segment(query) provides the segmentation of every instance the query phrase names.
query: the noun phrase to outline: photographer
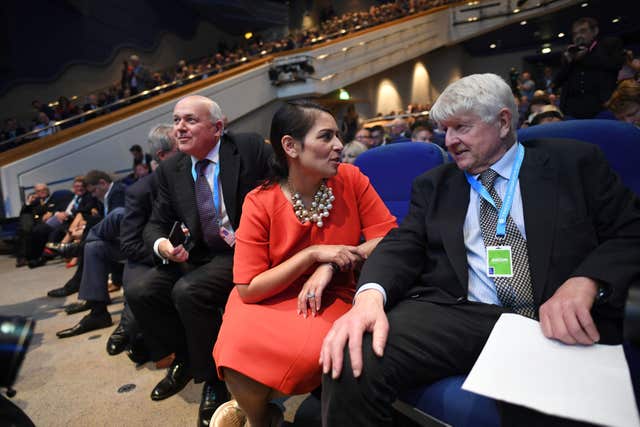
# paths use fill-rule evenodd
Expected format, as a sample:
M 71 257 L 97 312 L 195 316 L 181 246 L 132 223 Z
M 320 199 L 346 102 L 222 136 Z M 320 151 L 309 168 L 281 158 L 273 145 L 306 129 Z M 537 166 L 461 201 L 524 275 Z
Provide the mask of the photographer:
M 563 54 L 563 65 L 556 77 L 554 87 L 562 87 L 560 109 L 567 115 L 575 118 L 584 119 L 593 118 L 596 114 L 604 109 L 604 104 L 609 98 L 615 88 L 617 75 L 624 61 L 624 55 L 621 39 L 609 37 L 598 40 L 599 30 L 597 21 L 592 18 L 583 17 L 574 22 L 572 26 L 573 42 Z

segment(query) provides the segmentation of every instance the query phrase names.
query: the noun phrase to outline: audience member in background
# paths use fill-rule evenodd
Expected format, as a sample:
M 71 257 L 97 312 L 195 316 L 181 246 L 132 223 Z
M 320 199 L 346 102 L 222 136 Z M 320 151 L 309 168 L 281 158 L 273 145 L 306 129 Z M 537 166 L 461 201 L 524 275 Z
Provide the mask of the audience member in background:
M 411 133 L 409 129 L 409 125 L 405 119 L 397 117 L 390 123 L 389 130 L 389 137 L 387 143 L 390 144 L 401 142 L 409 142 L 411 141 L 410 137 Z
M 531 115 L 528 121 L 530 126 L 534 126 L 540 124 L 558 122 L 564 119 L 562 112 L 555 106 L 551 105 L 544 105 L 535 113 Z
M 66 96 L 59 96 L 58 103 L 54 110 L 55 118 L 58 121 L 64 120 L 72 117 L 80 113 L 79 108 L 72 103 Z M 62 125 L 62 128 L 66 128 L 72 125 L 68 123 Z
M 369 148 L 364 144 L 356 140 L 354 140 L 344 145 L 340 158 L 343 163 L 353 164 L 358 156 L 364 152 Z
M 193 378 L 198 382 L 204 382 L 198 425 L 206 425 L 216 407 L 228 399 L 226 388 L 217 378 L 211 353 L 221 322 L 221 311 L 233 286 L 232 277 L 233 249 L 244 196 L 267 176 L 271 149 L 260 135 L 223 132 L 222 112 L 215 102 L 203 96 L 189 96 L 178 101 L 173 112 L 174 130 L 180 152 L 159 166 L 154 173 L 158 181 L 158 193 L 150 219 L 144 230 L 144 241 L 156 256 L 157 266 L 126 290 L 127 300 L 149 345 L 154 362 L 175 352 L 175 358 L 164 379 L 159 382 L 151 393 L 152 400 L 163 400 L 179 392 Z M 188 230 L 188 242 L 180 230 Z
M 105 172 L 98 170 L 91 170 L 85 176 L 86 190 L 101 202 L 99 207 L 94 215 L 90 215 L 84 218 L 86 222 L 80 244 L 71 244 L 61 245 L 57 247 L 49 246 L 50 249 L 57 250 L 62 256 L 67 258 L 76 256 L 79 258 L 76 271 L 63 287 L 57 288 L 48 292 L 47 295 L 51 297 L 65 297 L 79 291 L 84 268 L 83 257 L 83 243 L 94 226 L 111 211 L 117 208 L 124 206 L 124 199 L 125 187 L 122 183 L 113 181 L 110 175 Z M 122 271 L 122 266 L 116 265 L 110 272 L 121 275 Z M 114 279 L 114 282 L 121 283 L 121 280 Z
M 640 59 L 634 57 L 634 54 L 632 50 L 625 50 L 625 61 L 623 66 L 620 70 L 618 74 L 618 82 L 626 80 L 633 80 L 638 81 L 640 78 Z
M 610 37 L 598 39 L 599 29 L 597 21 L 592 18 L 580 18 L 573 23 L 572 28 L 573 42 L 564 53 L 562 58 L 563 64 L 555 79 L 555 87 L 561 88 L 561 98 L 560 109 L 568 116 L 581 119 L 593 118 L 597 114 L 604 109 L 604 103 L 608 100 L 615 88 L 618 73 L 624 62 L 624 53 L 621 39 Z
M 359 117 L 357 113 L 353 104 L 351 104 L 347 107 L 347 111 L 342 120 L 341 129 L 342 137 L 344 141 L 349 141 L 353 140 L 357 131 L 359 127 Z
M 46 221 L 50 219 L 55 212 L 65 209 L 69 200 L 68 198 L 59 196 L 52 198 L 48 187 L 45 183 L 36 183 L 32 193 L 27 196 L 26 203 L 22 206 L 19 218 L 19 225 L 17 234 L 18 238 L 16 249 L 16 267 L 20 267 L 28 264 L 32 268 L 44 265 L 46 261 L 42 256 L 42 251 L 46 242 L 47 235 L 37 231 L 42 227 L 46 227 Z
M 318 360 L 321 343 L 334 320 L 347 311 L 351 305 L 355 281 L 354 272 L 396 222 L 365 176 L 355 167 L 338 163 L 342 146 L 337 125 L 329 110 L 316 104 L 304 101 L 287 103 L 275 113 L 271 128 L 271 139 L 276 158 L 270 181 L 247 195 L 238 235 L 234 271 L 235 288 L 230 295 L 214 354 L 219 377 L 225 380 L 234 399 L 220 407 L 212 419 L 212 425 L 278 426 L 282 419 L 281 410 L 268 403 L 272 398 L 281 395 L 308 393 L 320 386 L 321 372 Z M 238 418 L 247 418 L 236 425 L 230 421 Z
M 149 165 L 152 161 L 152 157 L 149 153 L 144 153 L 141 146 L 137 144 L 133 144 L 129 150 L 133 158 L 133 163 L 132 168 L 141 163 Z
M 13 117 L 5 119 L 4 126 L 2 140 L 6 140 L 11 139 L 26 133 L 26 131 L 23 127 L 19 125 L 17 119 Z
M 55 118 L 55 113 L 53 109 L 46 104 L 43 104 L 39 99 L 38 101 L 37 99 L 32 101 L 32 106 L 36 112 L 36 113 L 40 113 L 40 112 L 44 113 L 48 116 L 51 121 Z
M 127 261 L 125 267 L 123 277 L 123 285 L 125 301 L 125 307 L 120 323 L 111 335 L 107 343 L 107 352 L 112 355 L 117 354 L 128 345 L 128 355 L 131 360 L 137 363 L 143 363 L 149 358 L 148 347 L 144 341 L 144 337 L 127 302 L 129 286 L 142 280 L 144 275 L 153 268 L 152 249 L 146 246 L 143 239 L 143 230 L 151 215 L 154 201 L 157 195 L 157 180 L 153 174 L 130 186 L 126 192 L 124 215 L 120 227 L 120 248 Z M 148 138 L 149 145 L 154 158 L 154 163 L 159 164 L 168 159 L 178 152 L 172 125 L 158 125 L 150 131 Z
M 37 131 L 37 136 L 40 138 L 51 135 L 55 133 L 59 130 L 57 126 L 54 126 L 56 122 L 52 120 L 48 117 L 46 113 L 40 112 L 38 115 L 38 123 L 34 126 L 33 130 Z
M 371 137 L 371 132 L 368 128 L 362 127 L 356 132 L 354 139 L 355 140 L 363 144 L 368 148 L 372 148 L 373 141 Z
M 381 125 L 376 125 L 370 128 L 371 142 L 368 148 L 373 148 L 379 146 L 384 145 L 385 141 L 385 128 Z
M 533 98 L 535 89 L 535 82 L 531 78 L 531 74 L 527 71 L 523 71 L 520 76 L 519 81 L 518 88 L 520 92 L 521 96 L 526 96 L 529 101 Z
M 84 177 L 79 176 L 74 179 L 72 186 L 73 196 L 66 206 L 63 206 L 47 219 L 36 225 L 32 230 L 31 247 L 27 252 L 36 255 L 39 257 L 29 264 L 37 267 L 44 264 L 47 257 L 43 250 L 48 242 L 60 242 L 64 237 L 70 225 L 74 220 L 77 215 L 81 216 L 85 213 L 98 206 L 95 198 L 86 192 Z
M 131 71 L 129 83 L 129 87 L 131 95 L 135 95 L 145 90 L 150 82 L 151 78 L 150 73 L 142 64 L 138 56 L 136 55 L 131 55 L 129 59 L 131 66 Z
M 540 85 L 538 87 L 546 93 L 550 94 L 554 93 L 554 78 L 552 68 L 548 66 L 544 66 L 543 75 Z
M 392 426 L 392 404 L 400 392 L 452 376 L 469 373 L 498 318 L 505 312 L 540 319 L 541 332 L 548 338 L 574 346 L 575 352 L 590 350 L 581 346 L 622 343 L 624 306 L 629 287 L 640 275 L 640 203 L 637 196 L 622 184 L 597 145 L 568 140 L 540 139 L 517 143 L 515 103 L 509 86 L 497 74 L 475 74 L 454 82 L 443 91 L 431 110 L 431 118 L 447 129 L 446 144 L 455 162 L 429 171 L 414 180 L 410 211 L 399 228 L 390 231 L 364 263 L 352 309 L 334 323 L 323 344 L 321 362 L 323 366 L 322 403 L 323 426 Z M 499 402 L 503 426 L 534 426 L 573 425 L 564 420 L 523 407 Z M 514 196 L 504 236 L 497 225 L 498 211 L 493 207 Z M 492 262 L 511 262 L 512 278 L 488 276 Z M 491 254 L 491 247 L 508 244 L 513 254 L 504 258 Z
M 615 119 L 634 124 L 640 127 L 640 83 L 633 80 L 623 80 L 618 86 L 606 104 L 607 110 L 612 114 Z
M 86 238 L 83 245 L 83 272 L 79 292 L 79 299 L 83 301 L 69 306 L 64 310 L 70 314 L 91 309 L 89 314 L 83 317 L 77 325 L 57 333 L 58 338 L 66 338 L 94 330 L 111 326 L 112 320 L 106 307 L 110 302 L 108 287 L 108 276 L 113 267 L 114 263 L 122 263 L 128 257 L 121 249 L 121 230 L 125 215 L 127 206 L 110 210 L 108 215 L 91 229 Z M 133 200 L 134 207 L 145 206 L 150 209 L 146 212 L 138 210 L 133 213 L 134 217 L 148 219 L 151 206 L 144 201 L 149 200 L 154 178 L 149 176 L 140 187 L 136 187 L 133 193 L 127 191 L 128 201 L 132 202 L 130 195 L 137 195 L 144 200 Z M 123 351 L 128 342 L 128 335 L 124 333 L 124 328 L 119 326 L 107 342 L 107 353 L 114 355 Z M 137 235 L 140 253 L 136 255 L 138 259 L 143 259 L 151 256 L 151 250 L 145 248 L 142 242 L 142 230 L 145 225 L 138 222 L 138 229 L 129 230 Z M 167 134 L 167 130 L 172 131 L 171 127 L 165 126 L 164 138 L 172 138 Z M 123 314 L 130 313 L 127 305 Z M 140 164 L 136 166 L 147 167 Z
M 421 123 L 420 125 L 415 127 L 412 132 L 411 139 L 412 142 L 431 142 L 433 135 L 433 129 L 429 127 L 426 123 Z
M 134 183 L 141 178 L 148 175 L 151 171 L 151 164 L 154 163 L 152 159 L 149 164 L 141 163 L 135 164 L 133 172 L 131 173 L 121 180 L 124 185 L 128 186 Z

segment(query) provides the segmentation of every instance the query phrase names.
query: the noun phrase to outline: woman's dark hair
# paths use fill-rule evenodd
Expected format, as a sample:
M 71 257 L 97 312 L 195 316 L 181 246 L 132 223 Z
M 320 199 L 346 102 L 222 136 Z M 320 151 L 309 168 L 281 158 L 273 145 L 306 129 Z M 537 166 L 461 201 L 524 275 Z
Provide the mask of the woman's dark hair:
M 272 120 L 270 135 L 270 139 L 274 154 L 271 163 L 271 174 L 264 186 L 267 187 L 280 180 L 288 178 L 289 173 L 286 154 L 283 149 L 281 141 L 284 136 L 288 135 L 299 141 L 304 148 L 304 138 L 313 126 L 315 122 L 317 112 L 325 112 L 332 115 L 331 111 L 325 107 L 307 100 L 288 101 L 276 111 Z

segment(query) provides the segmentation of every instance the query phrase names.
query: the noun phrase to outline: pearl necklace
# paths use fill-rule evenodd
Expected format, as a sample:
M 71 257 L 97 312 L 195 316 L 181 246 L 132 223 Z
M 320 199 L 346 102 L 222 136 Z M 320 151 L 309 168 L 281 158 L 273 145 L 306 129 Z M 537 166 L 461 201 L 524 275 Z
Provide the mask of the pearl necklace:
M 324 226 L 323 218 L 329 218 L 329 212 L 333 207 L 332 203 L 335 199 L 331 188 L 327 186 L 325 181 L 323 181 L 313 198 L 312 205 L 308 208 L 305 206 L 300 193 L 294 191 L 290 182 L 288 182 L 289 189 L 292 195 L 291 200 L 293 204 L 293 208 L 296 216 L 302 224 L 309 222 L 314 223 L 320 228 Z

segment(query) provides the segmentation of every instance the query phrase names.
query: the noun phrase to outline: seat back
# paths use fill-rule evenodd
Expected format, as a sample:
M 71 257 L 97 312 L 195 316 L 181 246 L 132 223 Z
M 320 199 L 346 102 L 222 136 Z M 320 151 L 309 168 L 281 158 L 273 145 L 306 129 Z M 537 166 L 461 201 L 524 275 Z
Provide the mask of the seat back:
M 552 123 L 525 128 L 518 131 L 518 137 L 520 141 L 542 138 L 559 138 L 574 139 L 596 144 L 600 147 L 611 166 L 620 176 L 624 184 L 640 196 L 640 170 L 637 165 L 640 158 L 640 128 L 628 123 L 610 120 L 576 120 Z
M 411 194 L 412 182 L 416 177 L 434 167 L 441 165 L 447 161 L 446 153 L 438 145 L 431 143 L 405 142 L 381 146 L 368 150 L 357 157 L 355 164 L 367 176 L 387 207 L 400 223 L 408 211 Z

